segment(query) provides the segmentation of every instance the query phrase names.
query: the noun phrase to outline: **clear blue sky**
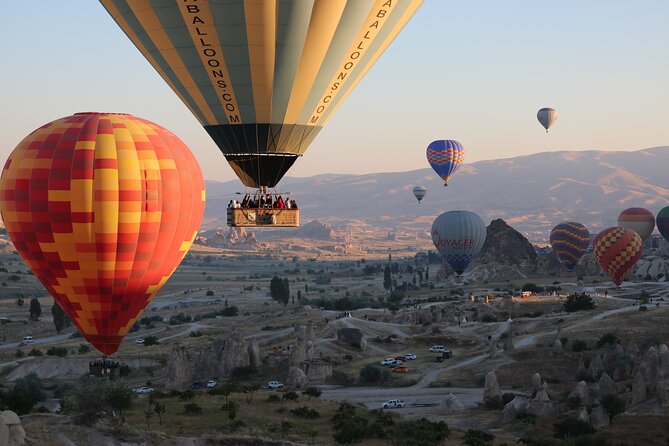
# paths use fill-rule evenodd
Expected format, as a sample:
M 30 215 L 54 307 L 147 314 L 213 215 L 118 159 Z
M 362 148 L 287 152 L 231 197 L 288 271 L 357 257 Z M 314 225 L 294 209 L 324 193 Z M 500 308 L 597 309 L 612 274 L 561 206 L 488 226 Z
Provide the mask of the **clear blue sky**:
M 563 0 L 559 2 L 523 0 L 426 0 L 422 8 L 338 111 L 288 175 L 307 176 L 322 173 L 363 173 L 411 170 L 427 166 L 424 149 L 433 139 L 457 139 L 466 146 L 468 162 L 516 156 L 551 150 L 633 150 L 669 144 L 669 0 Z M 234 174 L 204 130 L 97 2 L 89 0 L 26 0 L 3 3 L 0 18 L 0 53 L 2 57 L 0 91 L 0 157 L 3 161 L 22 138 L 41 124 L 80 111 L 128 112 L 163 125 L 184 140 L 197 155 L 207 179 L 231 180 Z M 538 108 L 552 105 L 560 117 L 548 136 L 534 118 Z

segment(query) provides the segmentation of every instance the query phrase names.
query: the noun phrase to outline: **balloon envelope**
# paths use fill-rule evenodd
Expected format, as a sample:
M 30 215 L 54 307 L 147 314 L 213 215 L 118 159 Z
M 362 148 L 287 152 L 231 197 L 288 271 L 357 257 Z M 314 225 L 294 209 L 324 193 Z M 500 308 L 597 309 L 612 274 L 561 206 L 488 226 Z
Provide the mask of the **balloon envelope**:
M 450 178 L 464 160 L 465 151 L 463 146 L 459 142 L 452 140 L 437 140 L 430 143 L 426 150 L 426 155 L 429 163 L 433 169 L 442 179 L 446 186 Z
M 242 182 L 248 187 L 275 186 L 299 156 L 303 154 L 323 126 L 421 5 L 422 0 L 365 0 L 197 1 L 171 0 L 155 1 L 101 0 L 102 4 L 124 32 L 191 111 L 216 143 Z
M 628 228 L 612 227 L 604 230 L 598 234 L 593 244 L 593 250 L 602 268 L 617 286 L 631 273 L 642 252 L 643 243 L 640 236 L 633 230 Z
M 588 230 L 584 225 L 574 222 L 564 222 L 555 226 L 550 233 L 550 243 L 559 260 L 571 271 L 585 253 L 588 247 L 590 239 L 590 234 Z
M 419 204 L 426 194 L 427 190 L 425 187 L 421 186 L 417 186 L 413 188 L 413 193 L 415 197 L 418 200 Z
M 654 229 L 655 225 L 655 218 L 653 214 L 645 208 L 629 208 L 621 212 L 618 217 L 618 226 L 632 229 L 640 235 L 644 242 L 650 236 Z
M 98 113 L 78 113 L 42 126 L 25 138 L 11 154 L 4 167 L 0 181 L 0 211 L 12 242 L 29 267 L 87 339 L 104 354 L 112 354 L 149 302 L 167 280 L 190 248 L 200 224 L 204 208 L 204 182 L 197 162 L 183 142 L 166 129 L 149 121 L 129 115 Z
M 431 229 L 432 240 L 439 252 L 453 269 L 460 276 L 474 257 L 479 253 L 486 239 L 486 228 L 482 219 L 475 213 L 459 210 L 461 211 L 450 211 L 443 213 L 436 218 Z
M 541 125 L 545 128 L 547 132 L 557 119 L 557 111 L 552 108 L 541 108 L 537 113 L 537 118 Z
M 669 206 L 668 206 L 661 209 L 657 215 L 656 219 L 656 223 L 658 230 L 665 240 L 669 242 Z

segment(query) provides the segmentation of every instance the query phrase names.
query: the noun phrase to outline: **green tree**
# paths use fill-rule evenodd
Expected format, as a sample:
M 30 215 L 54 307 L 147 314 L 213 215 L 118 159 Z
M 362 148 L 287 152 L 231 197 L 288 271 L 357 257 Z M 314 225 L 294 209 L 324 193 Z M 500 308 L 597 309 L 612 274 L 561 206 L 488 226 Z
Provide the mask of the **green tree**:
M 71 324 L 70 320 L 58 303 L 54 301 L 51 311 L 53 317 L 53 321 L 56 329 L 58 333 L 61 333 L 63 329 Z
M 285 306 L 288 304 L 290 297 L 290 291 L 288 278 L 281 278 L 275 275 L 270 282 L 270 294 L 273 299 L 281 303 Z
M 429 267 L 426 267 L 425 276 L 425 280 L 428 281 L 429 279 Z
M 23 307 L 24 303 L 24 301 L 20 296 L 18 299 L 17 297 L 16 303 L 18 307 Z
M 6 393 L 0 393 L 0 400 L 11 410 L 20 415 L 28 413 L 36 403 L 45 396 L 41 389 L 42 385 L 41 381 L 35 373 L 31 373 L 24 377 L 17 379 L 14 384 L 14 388 Z
M 389 265 L 386 265 L 384 269 L 384 276 L 383 285 L 384 289 L 388 290 L 389 291 L 392 287 L 392 283 L 391 270 Z
M 162 425 L 162 414 L 164 414 L 166 410 L 165 404 L 163 403 L 156 402 L 153 407 L 153 411 L 158 415 L 159 419 L 159 425 Z
M 610 423 L 613 423 L 613 418 L 619 414 L 624 412 L 626 408 L 625 401 L 614 394 L 606 394 L 601 401 L 602 407 L 608 412 L 609 418 Z
M 34 321 L 38 321 L 41 316 L 42 310 L 41 311 L 41 306 L 37 298 L 33 298 L 30 302 L 30 307 L 29 312 L 30 316 L 30 320 Z
M 360 380 L 362 383 L 373 384 L 382 383 L 387 381 L 390 377 L 390 372 L 386 369 L 382 370 L 376 366 L 368 364 L 360 371 Z
M 110 381 L 107 386 L 104 395 L 105 401 L 113 410 L 118 412 L 121 417 L 121 421 L 125 423 L 124 411 L 130 408 L 132 404 L 133 393 L 123 381 Z
M 144 410 L 144 414 L 147 426 L 147 429 L 150 429 L 150 419 L 153 415 L 154 413 L 151 407 L 147 408 L 149 409 Z
M 568 296 L 563 306 L 564 310 L 567 312 L 573 312 L 583 310 L 591 310 L 595 308 L 595 304 L 593 300 L 588 293 L 582 292 L 578 292 Z
M 297 290 L 297 297 L 298 303 L 301 303 L 302 299 L 302 294 L 301 290 Z
M 554 424 L 554 437 L 560 439 L 572 438 L 577 436 L 591 434 L 596 432 L 595 428 L 593 427 L 591 423 L 582 421 L 575 418 L 572 417 L 564 419 L 563 421 Z
M 146 347 L 147 346 L 155 345 L 159 344 L 159 341 L 157 337 L 155 336 L 146 336 L 144 339 L 144 344 L 142 344 Z
M 221 410 L 228 413 L 227 414 L 227 415 L 230 421 L 234 421 L 236 417 L 239 406 L 239 404 L 233 401 L 229 401 L 222 405 Z
M 305 395 L 309 397 L 309 401 L 310 401 L 312 397 L 317 398 L 321 397 L 322 392 L 320 389 L 313 387 L 309 387 L 302 393 Z

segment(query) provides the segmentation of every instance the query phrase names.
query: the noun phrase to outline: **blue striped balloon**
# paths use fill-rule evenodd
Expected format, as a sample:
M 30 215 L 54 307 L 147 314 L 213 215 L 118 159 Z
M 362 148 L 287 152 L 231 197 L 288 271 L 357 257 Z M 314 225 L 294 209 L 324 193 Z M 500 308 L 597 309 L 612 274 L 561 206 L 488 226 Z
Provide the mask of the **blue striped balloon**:
M 459 142 L 452 140 L 436 140 L 429 144 L 426 151 L 426 155 L 429 163 L 433 169 L 443 180 L 446 187 L 450 178 L 464 160 L 465 149 Z
M 571 271 L 585 253 L 589 244 L 590 238 L 590 234 L 588 230 L 584 225 L 574 222 L 564 222 L 555 226 L 550 233 L 550 243 L 559 260 Z
M 436 218 L 432 226 L 431 233 L 433 241 L 438 251 L 457 274 L 461 275 L 475 256 L 479 253 L 486 239 L 486 227 L 484 222 L 477 214 L 467 211 L 460 210 L 458 211 L 450 211 L 443 213 Z

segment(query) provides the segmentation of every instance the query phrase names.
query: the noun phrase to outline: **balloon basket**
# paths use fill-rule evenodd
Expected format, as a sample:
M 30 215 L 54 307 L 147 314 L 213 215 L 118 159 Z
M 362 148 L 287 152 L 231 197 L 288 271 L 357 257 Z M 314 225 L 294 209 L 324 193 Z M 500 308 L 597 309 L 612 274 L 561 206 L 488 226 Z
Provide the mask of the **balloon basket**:
M 121 374 L 121 370 L 125 364 L 124 362 L 114 358 L 106 357 L 98 358 L 89 362 L 89 376 L 93 376 L 101 378 L 116 379 L 120 378 Z

